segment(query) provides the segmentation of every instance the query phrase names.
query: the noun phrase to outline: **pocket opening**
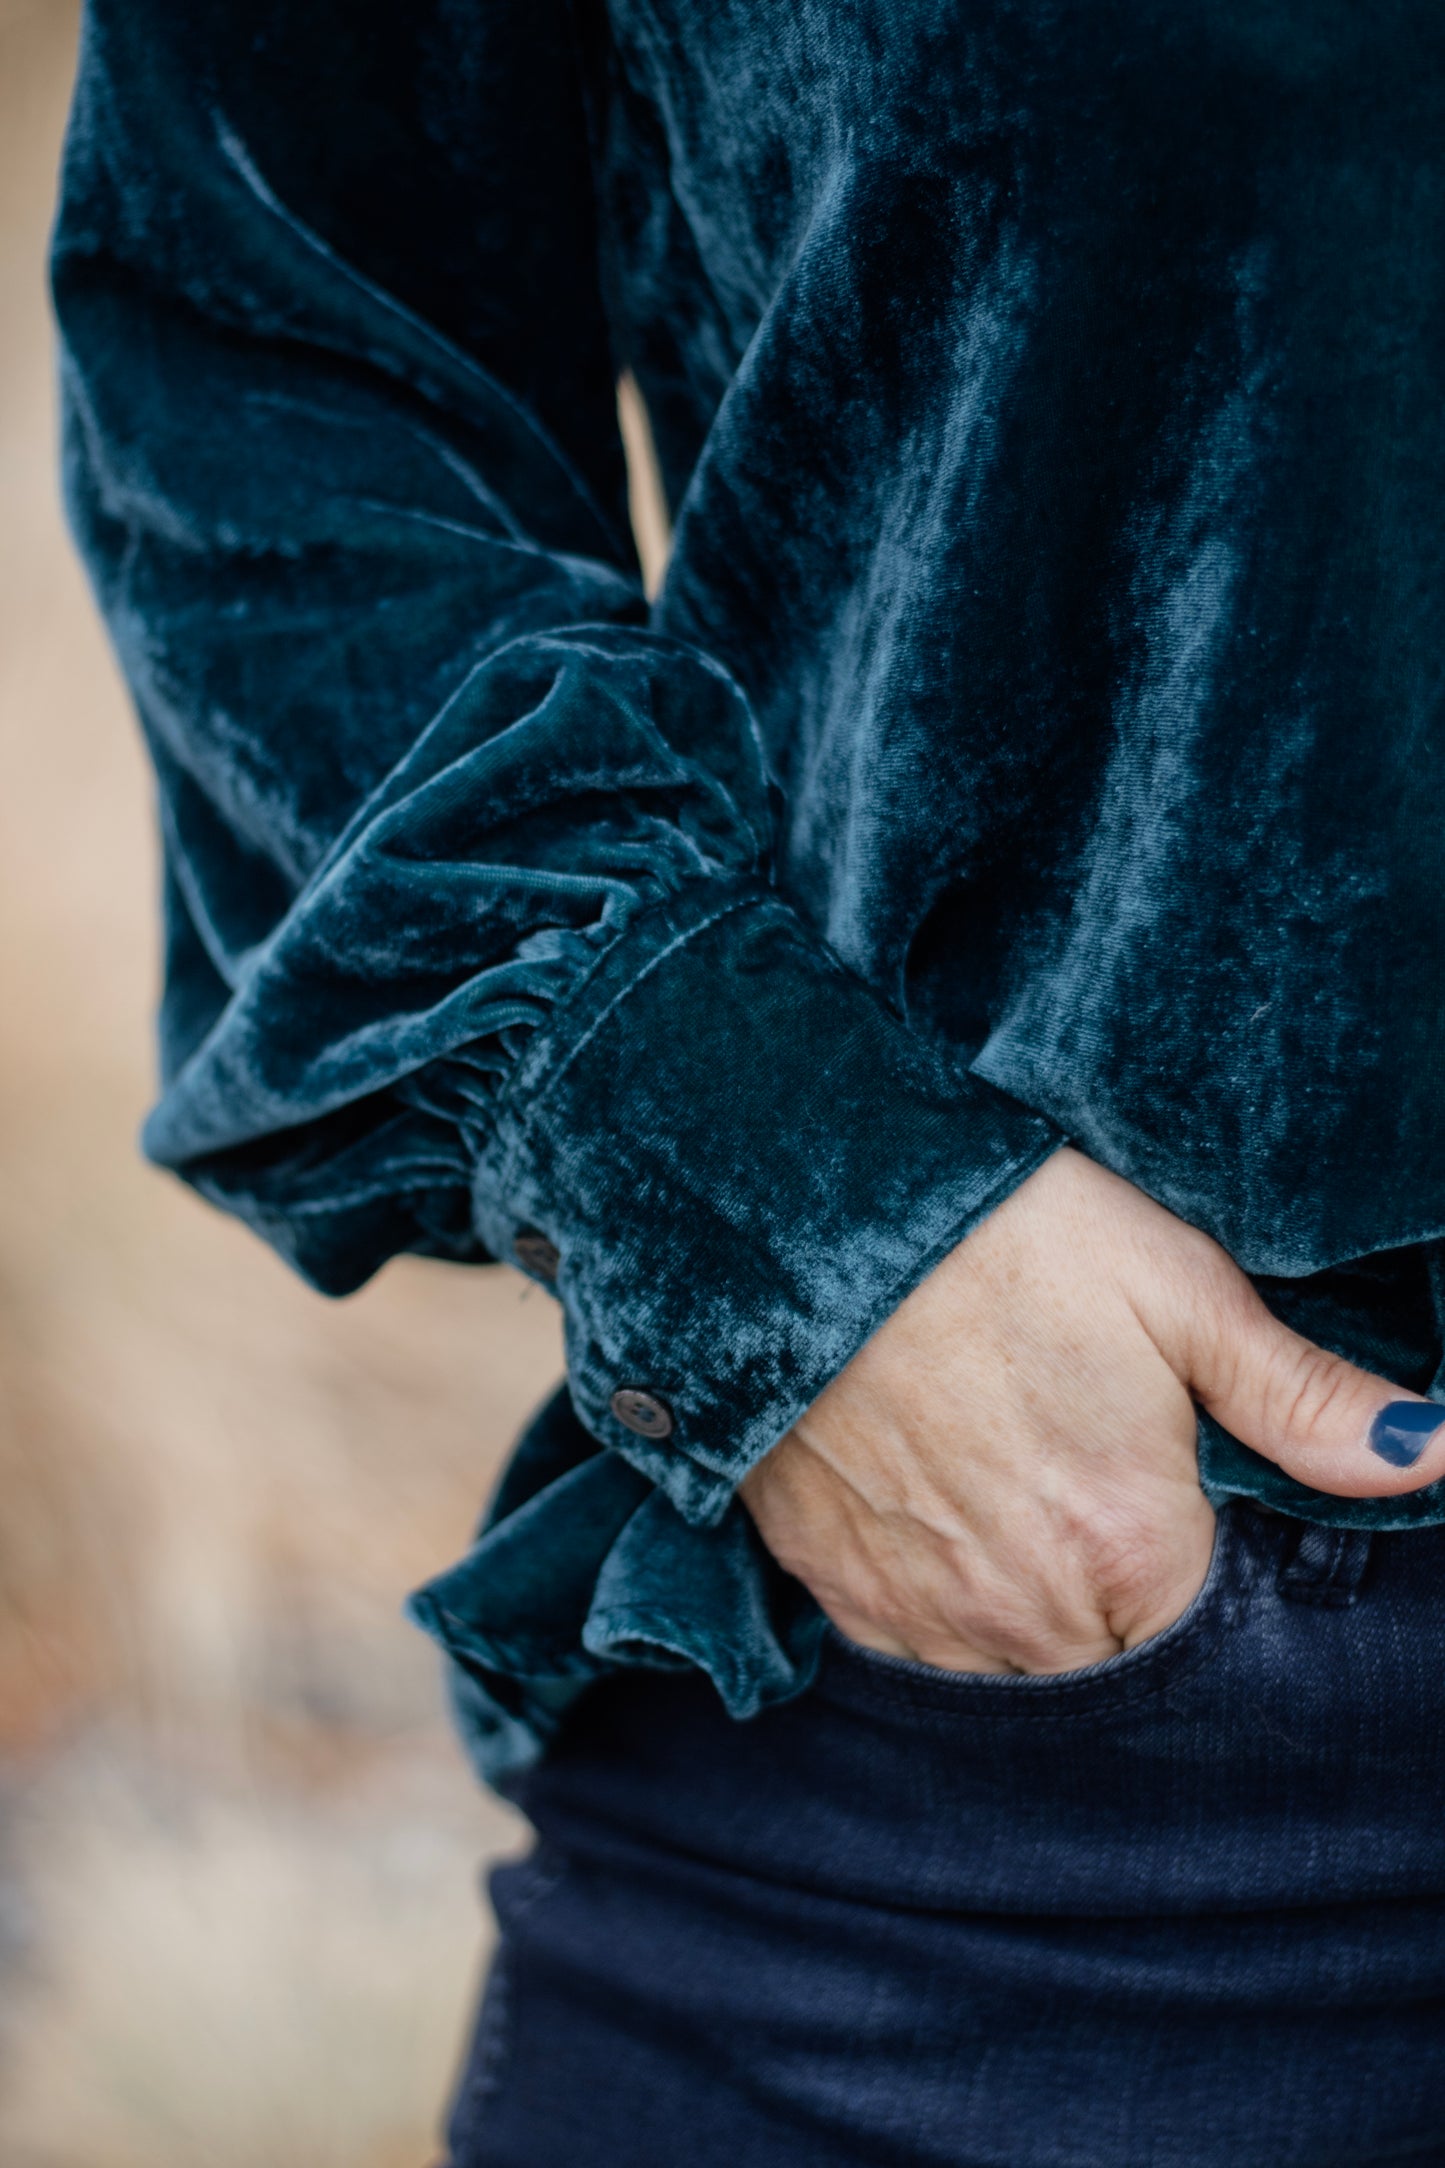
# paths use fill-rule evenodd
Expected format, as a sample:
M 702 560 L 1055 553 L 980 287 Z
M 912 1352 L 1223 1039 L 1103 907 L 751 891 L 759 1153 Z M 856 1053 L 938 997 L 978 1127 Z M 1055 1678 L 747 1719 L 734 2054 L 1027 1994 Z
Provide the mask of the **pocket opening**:
M 1256 1516 L 1246 1502 L 1234 1500 L 1218 1509 L 1209 1567 L 1200 1589 L 1178 1618 L 1143 1642 L 1075 1670 L 1049 1674 L 957 1672 L 866 1648 L 830 1624 L 825 1644 L 833 1664 L 854 1684 L 929 1702 L 1060 1716 L 1074 1709 L 1153 1690 L 1203 1661 L 1223 1632 L 1236 1622 L 1255 1583 L 1264 1554 L 1262 1542 L 1250 1532 Z

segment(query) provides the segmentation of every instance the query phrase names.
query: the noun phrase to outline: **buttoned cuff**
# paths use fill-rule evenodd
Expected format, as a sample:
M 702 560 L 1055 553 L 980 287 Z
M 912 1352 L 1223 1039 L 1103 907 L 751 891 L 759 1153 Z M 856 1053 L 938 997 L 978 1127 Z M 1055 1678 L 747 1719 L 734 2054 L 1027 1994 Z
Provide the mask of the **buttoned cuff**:
M 476 1173 L 473 1215 L 486 1247 L 553 1283 L 564 1308 L 571 1396 L 585 1425 L 657 1483 L 693 1525 L 720 1521 L 742 1476 L 783 1434 L 930 1268 L 1064 1140 L 1052 1123 L 916 1038 L 775 894 L 748 888 L 694 893 L 637 921 L 520 1057 Z

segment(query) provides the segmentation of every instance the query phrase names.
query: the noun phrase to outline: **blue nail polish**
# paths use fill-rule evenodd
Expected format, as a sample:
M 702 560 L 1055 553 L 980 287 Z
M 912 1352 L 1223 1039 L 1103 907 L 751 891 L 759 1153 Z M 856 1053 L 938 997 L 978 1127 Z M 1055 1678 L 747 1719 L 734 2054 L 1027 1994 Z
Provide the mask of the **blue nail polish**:
M 1427 1402 L 1402 1402 L 1389 1403 L 1377 1413 L 1370 1427 L 1368 1442 L 1372 1451 L 1392 1466 L 1406 1468 L 1413 1466 L 1422 1455 L 1433 1436 L 1445 1421 L 1445 1409 Z

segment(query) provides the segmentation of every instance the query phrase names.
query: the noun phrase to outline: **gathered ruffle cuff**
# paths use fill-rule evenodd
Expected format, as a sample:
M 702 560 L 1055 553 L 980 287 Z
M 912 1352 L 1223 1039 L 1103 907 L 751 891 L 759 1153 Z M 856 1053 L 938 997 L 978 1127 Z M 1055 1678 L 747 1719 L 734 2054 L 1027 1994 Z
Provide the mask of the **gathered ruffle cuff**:
M 464 1559 L 411 1596 L 409 1615 L 442 1646 L 460 1736 L 483 1780 L 502 1790 L 542 1754 L 568 1705 L 592 1682 L 623 1666 L 700 1670 L 711 1678 L 731 1714 L 742 1719 L 803 1690 L 813 1678 L 824 1618 L 805 1590 L 772 1562 L 740 1503 L 714 1528 L 691 1527 L 644 1474 L 597 1442 L 581 1425 L 563 1388 L 542 1408 L 524 1433 L 476 1541 Z

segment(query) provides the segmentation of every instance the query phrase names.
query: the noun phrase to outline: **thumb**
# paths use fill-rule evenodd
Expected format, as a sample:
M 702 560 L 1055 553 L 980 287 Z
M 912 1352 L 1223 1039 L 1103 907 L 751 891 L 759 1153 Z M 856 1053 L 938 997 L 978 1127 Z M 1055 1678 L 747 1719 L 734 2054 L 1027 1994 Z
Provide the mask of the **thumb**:
M 1213 1345 L 1195 1356 L 1190 1384 L 1199 1402 L 1234 1436 L 1312 1489 L 1344 1497 L 1389 1496 L 1417 1490 L 1445 1475 L 1445 1410 L 1327 1351 L 1280 1324 L 1245 1281 L 1245 1299 L 1230 1305 L 1228 1327 L 1210 1335 Z

